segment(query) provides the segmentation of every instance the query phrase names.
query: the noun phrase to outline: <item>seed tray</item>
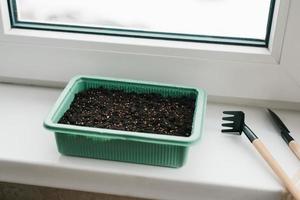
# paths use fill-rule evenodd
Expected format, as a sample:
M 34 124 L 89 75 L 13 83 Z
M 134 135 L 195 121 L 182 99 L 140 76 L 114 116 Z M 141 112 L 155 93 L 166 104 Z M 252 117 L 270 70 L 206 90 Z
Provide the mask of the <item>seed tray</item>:
M 54 132 L 59 153 L 66 155 L 120 161 L 161 166 L 178 168 L 182 166 L 186 161 L 190 145 L 198 141 L 201 137 L 206 106 L 206 95 L 205 91 L 201 89 L 179 86 L 148 82 L 107 78 L 92 76 L 76 76 L 67 85 L 54 105 L 48 116 L 44 122 L 44 127 Z M 196 98 L 191 135 L 187 137 L 168 135 L 152 134 L 140 132 L 133 132 L 100 128 L 96 128 L 62 124 L 57 123 L 63 115 L 68 109 L 74 98 L 76 93 L 92 88 L 98 88 L 100 87 L 111 89 L 118 89 L 126 92 L 149 93 L 157 93 L 166 96 L 192 96 Z

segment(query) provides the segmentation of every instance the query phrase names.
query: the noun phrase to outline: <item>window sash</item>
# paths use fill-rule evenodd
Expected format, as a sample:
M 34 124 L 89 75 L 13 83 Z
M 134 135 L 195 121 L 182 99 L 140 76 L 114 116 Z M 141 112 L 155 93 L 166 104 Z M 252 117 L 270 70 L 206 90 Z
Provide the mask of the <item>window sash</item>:
M 177 41 L 195 42 L 208 43 L 223 44 L 230 45 L 251 46 L 258 47 L 269 47 L 272 24 L 275 5 L 275 0 L 270 0 L 269 12 L 265 39 L 246 38 L 236 37 L 225 37 L 219 36 L 187 34 L 173 33 L 146 31 L 126 29 L 111 28 L 101 27 L 102 28 L 76 25 L 65 24 L 32 22 L 23 21 L 18 19 L 18 14 L 16 0 L 8 0 L 9 11 L 11 22 L 12 28 L 31 29 L 38 30 L 57 31 L 78 33 L 82 33 L 115 36 L 127 37 L 140 38 L 159 39 Z

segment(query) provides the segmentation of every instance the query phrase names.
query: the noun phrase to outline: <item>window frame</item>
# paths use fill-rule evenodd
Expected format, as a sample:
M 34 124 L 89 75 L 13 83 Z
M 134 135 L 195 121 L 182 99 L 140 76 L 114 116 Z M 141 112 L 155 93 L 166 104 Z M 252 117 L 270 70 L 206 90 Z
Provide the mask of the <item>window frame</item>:
M 267 22 L 265 39 L 244 38 L 238 37 L 226 37 L 210 35 L 201 35 L 189 34 L 171 33 L 148 31 L 115 28 L 95 27 L 86 26 L 80 25 L 73 25 L 61 23 L 62 24 L 56 24 L 36 22 L 23 21 L 18 19 L 18 13 L 16 0 L 7 0 L 8 4 L 11 23 L 11 28 L 18 28 L 25 29 L 57 31 L 89 34 L 106 35 L 125 37 L 144 38 L 153 39 L 168 40 L 177 41 L 192 42 L 211 43 L 215 44 L 236 45 L 242 46 L 265 47 L 269 47 L 270 36 L 276 0 L 270 0 L 270 4 Z
M 122 37 L 81 33 L 63 32 L 57 31 L 35 30 L 14 28 L 10 22 L 10 17 L 7 0 L 0 0 L 2 12 L 0 24 L 3 29 L 4 34 L 0 34 L 0 40 L 20 42 L 30 44 L 41 44 L 41 38 L 43 38 L 43 43 L 51 47 L 59 47 L 63 45 L 68 48 L 81 48 L 85 49 L 86 44 L 91 44 L 92 42 L 93 49 L 101 51 L 114 51 L 118 47 L 118 52 L 153 55 L 172 57 L 177 57 L 193 59 L 211 59 L 244 62 L 253 62 L 274 64 L 278 64 L 280 61 L 281 50 L 288 10 L 290 0 L 285 1 L 281 0 L 276 0 L 273 14 L 276 19 L 276 23 L 271 27 L 269 35 L 270 38 L 268 47 L 242 46 L 238 45 L 229 45 L 209 43 L 174 41 L 155 39 L 140 38 Z
M 0 59 L 2 54 L 4 59 L 0 62 L 0 81 L 23 82 L 38 84 L 65 83 L 75 74 L 88 74 L 155 81 L 190 85 L 205 88 L 210 96 L 229 97 L 283 101 L 300 102 L 300 97 L 298 81 L 293 72 L 298 72 L 298 67 L 292 64 L 296 58 L 291 40 L 299 41 L 289 30 L 292 25 L 286 31 L 287 24 L 295 24 L 294 10 L 300 10 L 300 5 L 294 6 L 292 14 L 290 12 L 290 1 L 277 0 L 275 5 L 269 47 L 254 47 L 230 45 L 188 42 L 138 38 L 132 38 L 111 36 L 49 31 L 20 29 L 11 27 L 8 9 L 6 0 L 0 0 Z M 77 63 L 71 63 L 68 59 L 75 59 Z M 238 85 L 235 80 L 243 79 Z M 278 90 L 283 91 L 281 94 L 274 92 Z M 54 62 L 60 66 L 53 66 Z M 16 55 L 8 52 L 16 52 Z M 16 56 L 21 58 L 15 60 Z M 253 81 L 254 76 L 257 80 Z

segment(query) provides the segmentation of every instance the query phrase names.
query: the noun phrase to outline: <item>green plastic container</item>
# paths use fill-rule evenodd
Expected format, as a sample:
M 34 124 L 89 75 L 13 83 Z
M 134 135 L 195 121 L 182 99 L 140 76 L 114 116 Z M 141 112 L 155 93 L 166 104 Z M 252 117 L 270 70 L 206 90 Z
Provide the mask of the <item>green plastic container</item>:
M 192 88 L 170 85 L 138 81 L 126 80 L 88 76 L 77 76 L 71 80 L 61 94 L 44 123 L 44 126 L 48 129 L 55 132 L 55 136 L 57 144 L 58 150 L 61 154 L 75 156 L 112 160 L 170 167 L 179 167 L 184 164 L 187 156 L 189 146 L 193 143 L 199 140 L 201 135 L 206 105 L 206 94 L 204 90 Z M 182 96 L 191 95 L 195 97 L 196 101 L 191 136 L 187 137 L 165 135 L 137 132 L 132 132 L 99 128 L 86 127 L 62 124 L 57 123 L 59 120 L 68 109 L 76 93 L 91 88 L 101 87 L 111 89 L 120 89 L 126 91 L 133 91 L 143 93 L 158 93 L 167 96 Z

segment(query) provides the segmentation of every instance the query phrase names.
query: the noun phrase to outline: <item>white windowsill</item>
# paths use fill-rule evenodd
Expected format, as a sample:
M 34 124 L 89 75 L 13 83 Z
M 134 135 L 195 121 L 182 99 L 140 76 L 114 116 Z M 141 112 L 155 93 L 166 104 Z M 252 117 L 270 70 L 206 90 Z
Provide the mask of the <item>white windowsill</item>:
M 79 190 L 115 194 L 119 195 L 161 199 L 199 199 L 214 200 L 218 199 L 227 200 L 250 200 L 254 199 L 275 200 L 280 200 L 283 189 L 278 180 L 248 141 L 245 136 L 229 136 L 220 134 L 222 110 L 245 110 L 247 123 L 263 141 L 290 176 L 294 176 L 300 169 L 298 161 L 276 131 L 266 112 L 261 108 L 225 105 L 219 104 L 208 104 L 202 141 L 191 147 L 186 165 L 178 169 L 174 169 L 109 161 L 62 156 L 57 152 L 54 135 L 42 127 L 43 121 L 61 91 L 58 89 L 0 84 L 0 121 L 1 126 L 0 137 L 0 181 L 13 182 Z M 300 132 L 299 118 L 300 112 L 276 110 L 293 133 Z M 293 134 L 293 138 L 300 140 L 300 135 Z

